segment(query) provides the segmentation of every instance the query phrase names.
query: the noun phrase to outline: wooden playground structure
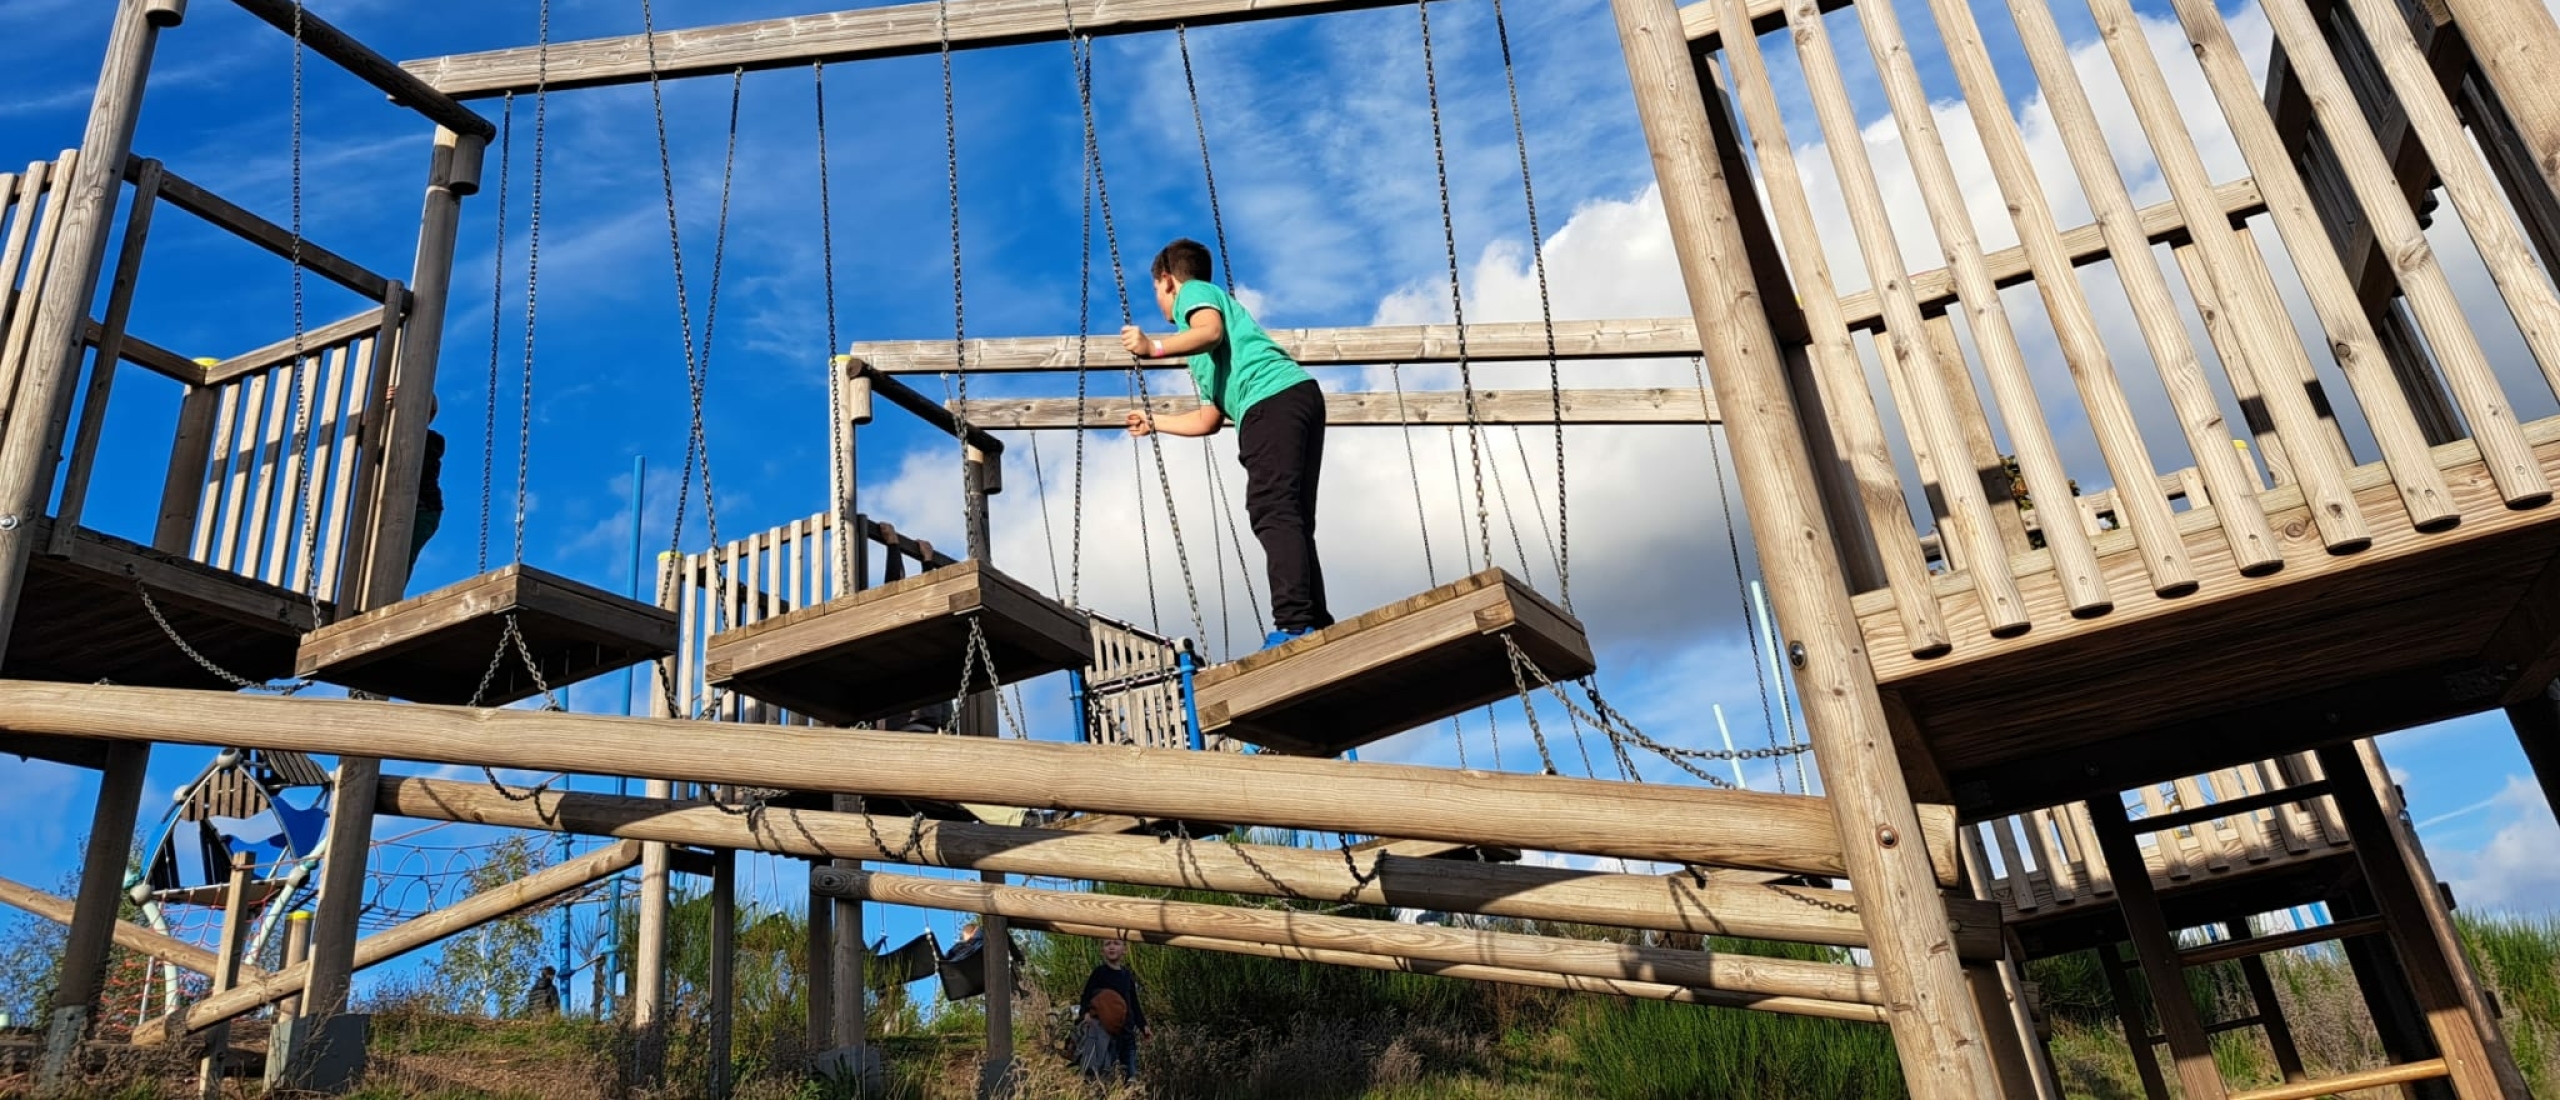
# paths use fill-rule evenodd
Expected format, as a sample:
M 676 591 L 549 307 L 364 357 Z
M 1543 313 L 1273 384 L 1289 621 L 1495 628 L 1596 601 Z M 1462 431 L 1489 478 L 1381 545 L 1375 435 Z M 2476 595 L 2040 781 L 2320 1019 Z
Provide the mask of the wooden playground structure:
M 2504 707 L 2546 792 L 2560 789 L 2560 416 L 2524 419 L 2560 380 L 2560 98 L 2545 74 L 2560 27 L 2532 0 L 2259 0 L 2277 49 L 2256 73 L 2210 0 L 2173 6 L 2247 173 L 2216 179 L 2127 0 L 2086 0 L 2127 97 L 2168 198 L 2138 207 L 2047 0 L 2005 4 L 2026 68 L 1996 65 L 1978 21 L 2005 6 L 1929 0 L 1925 28 L 1875 0 L 1611 0 L 1693 316 L 1277 331 L 1307 366 L 1446 364 L 1704 359 L 1697 387 L 1326 394 L 1332 425 L 1722 425 L 1823 795 L 1333 760 L 1346 751 L 1487 703 L 1588 684 L 1600 658 L 1563 594 L 1490 570 L 1221 665 L 998 569 L 987 528 L 1010 433 L 1116 427 L 1130 401 L 922 396 L 902 375 L 1104 371 L 1147 382 L 1109 337 L 863 341 L 829 350 L 831 498 L 809 518 L 662 558 L 656 600 L 636 601 L 516 564 L 412 598 L 406 563 L 430 410 L 398 393 L 433 395 L 461 208 L 499 131 L 470 101 L 779 69 L 1405 6 L 1421 15 L 1463 0 L 943 0 L 395 63 L 288 0 L 233 0 L 434 125 L 414 270 L 386 278 L 202 188 L 131 146 L 157 48 L 182 49 L 187 0 L 121 0 L 82 146 L 0 179 L 0 751 L 103 772 L 77 897 L 5 886 L 0 899 L 71 926 L 43 1063 L 59 1082 L 92 1032 L 109 943 L 214 975 L 214 993 L 133 1030 L 133 1044 L 219 1043 L 224 1021 L 282 1004 L 270 1079 L 343 1082 L 352 972 L 637 866 L 641 893 L 630 1023 L 663 1025 L 669 878 L 709 876 L 718 999 L 741 850 L 809 861 L 813 1043 L 825 1071 L 866 1073 L 864 901 L 980 914 L 990 943 L 1023 928 L 1889 1026 L 1915 1098 L 2056 1097 L 2020 967 L 2033 957 L 2097 948 L 2151 1095 L 2269 1100 L 2396 1084 L 2415 1097 L 2524 1097 L 2524 1086 L 2372 737 Z M 323 849 L 314 917 L 281 971 L 242 965 L 234 919 L 218 953 L 115 919 L 146 768 L 158 743 L 335 757 Z M 366 309 L 223 361 L 190 360 L 127 330 L 156 210 L 191 214 L 364 298 Z M 363 861 L 377 814 L 609 837 L 619 843 L 395 927 L 359 936 Z M 1025 888 L 1020 874 L 1810 943 L 1862 950 L 1825 963 Z M 880 402 L 946 433 L 964 468 L 967 543 L 956 557 L 859 510 L 855 443 Z M 116 377 L 129 365 L 184 387 L 155 529 L 126 538 L 81 525 Z M 2305 1073 L 2260 956 L 2330 939 L 2352 958 L 2391 1064 L 2320 1082 Z M 1944 49 L 2019 244 L 1987 247 L 1909 46 Z M 1938 249 L 1933 267 L 1907 263 L 1851 89 L 1881 87 Z M 505 789 L 383 772 L 383 759 L 642 778 L 643 797 Z M 643 661 L 656 668 L 652 717 L 501 708 Z M 1024 739 L 1000 687 L 1058 671 L 1075 679 L 1082 744 Z M 2238 1091 L 2217 1073 L 2208 1034 L 2262 1028 L 2288 1080 Z M 2203 1020 L 2179 972 L 2229 962 L 2258 994 L 2250 1017 Z M 2039 172 L 2013 108 L 2024 71 L 2065 142 L 2070 178 Z M 1193 838 L 1234 824 L 1370 836 L 1338 852 Z M 2106 345 L 2088 275 L 2119 282 L 2145 356 Z M 1767 54 L 1791 50 L 1820 133 L 1791 136 Z M 1681 865 L 1669 876 L 1508 863 L 1527 849 Z M 1796 158 L 1820 138 L 1846 217 L 1828 219 Z M 2460 238 L 2496 292 L 2458 297 L 2438 243 Z M 991 1082 L 1011 1060 L 1011 998 L 987 998 Z M 349 688 L 344 701 L 235 692 L 292 676 Z M 2063 367 L 2030 361 L 2020 337 L 2031 312 L 2050 325 Z M 1615 748 L 1661 752 L 1588 689 Z M 2252 919 L 2318 902 L 2334 920 L 2275 930 Z M 1825 249 L 1845 232 L 1865 270 L 1834 273 Z M 980 883 L 897 875 L 897 865 L 977 870 Z M 2048 191 L 2078 187 L 2087 224 L 2063 219 Z M 1005 952 L 986 952 L 987 988 L 1011 988 Z M 2165 409 L 2175 431 L 2145 435 L 2136 405 Z

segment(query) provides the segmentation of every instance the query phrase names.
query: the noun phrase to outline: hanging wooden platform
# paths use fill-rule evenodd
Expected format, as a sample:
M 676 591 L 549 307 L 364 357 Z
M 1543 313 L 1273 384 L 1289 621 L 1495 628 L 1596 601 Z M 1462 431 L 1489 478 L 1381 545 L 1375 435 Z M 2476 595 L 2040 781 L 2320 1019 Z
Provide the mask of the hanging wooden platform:
M 1009 683 L 1064 669 L 1086 667 L 1093 648 L 1083 615 L 972 559 L 714 635 L 705 652 L 707 682 L 832 724 L 847 725 L 951 699 L 960 692 L 960 676 L 973 617 L 983 632 L 997 679 Z M 992 689 L 996 682 L 982 666 L 973 674 L 970 690 Z
M 1202 729 L 1293 755 L 1329 756 L 1517 693 L 1503 637 L 1506 630 L 1545 675 L 1559 682 L 1591 673 L 1597 667 L 1580 624 L 1502 570 L 1491 569 L 1236 661 L 1206 669 L 1194 679 Z
M 297 674 L 355 689 L 422 703 L 468 705 L 495 658 L 497 670 L 477 704 L 495 707 L 537 695 L 541 691 L 518 652 L 500 653 L 506 618 L 512 613 L 527 650 L 541 669 L 542 681 L 555 690 L 595 675 L 672 654 L 677 641 L 676 614 L 518 563 L 324 627 L 303 640 L 296 662 Z
M 1516 848 L 1470 845 L 1451 842 L 1378 838 L 1351 845 L 1352 852 L 1364 853 L 1379 849 L 1389 856 L 1417 859 L 1438 859 L 1473 862 L 1518 862 L 1522 853 Z
M 291 674 L 295 644 L 316 620 L 310 600 L 299 593 L 83 528 L 75 532 L 65 556 L 34 555 L 0 678 L 78 682 L 110 681 L 125 685 L 226 690 L 235 687 L 188 656 L 153 619 L 140 591 L 146 587 L 173 631 L 212 663 L 246 679 L 263 681 Z M 51 536 L 52 519 L 36 520 L 40 546 Z

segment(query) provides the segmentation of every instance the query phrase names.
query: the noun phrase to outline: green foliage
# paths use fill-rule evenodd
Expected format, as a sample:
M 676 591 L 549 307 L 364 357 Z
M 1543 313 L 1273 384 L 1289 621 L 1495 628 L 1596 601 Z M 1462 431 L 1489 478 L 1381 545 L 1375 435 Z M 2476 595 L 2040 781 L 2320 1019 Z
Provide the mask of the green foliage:
M 16 1026 L 40 1026 L 49 1009 L 67 937 L 67 927 L 33 914 L 10 909 L 5 925 L 0 925 L 0 1014 Z M 77 890 L 77 872 L 66 873 L 55 888 L 58 895 L 68 896 Z
M 1639 1000 L 1588 1000 L 1568 1018 L 1575 1073 L 1592 1095 L 1631 1099 L 1817 1097 L 1851 1100 L 1905 1096 L 1890 1032 L 1875 1026 Z
M 2483 979 L 2496 991 L 2502 1005 L 2507 1038 L 2535 1096 L 2560 1095 L 2560 916 L 2458 915 L 2457 924 Z

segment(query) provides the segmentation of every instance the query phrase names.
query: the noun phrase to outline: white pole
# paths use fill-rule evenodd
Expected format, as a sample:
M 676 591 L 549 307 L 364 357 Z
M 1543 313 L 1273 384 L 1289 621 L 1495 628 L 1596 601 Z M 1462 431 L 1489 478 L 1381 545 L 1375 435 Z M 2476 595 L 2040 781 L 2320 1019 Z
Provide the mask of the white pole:
M 1733 770 L 1736 786 L 1748 790 L 1744 771 L 1736 752 L 1734 743 L 1730 730 L 1720 703 L 1712 704 L 1712 710 Z
M 1786 733 L 1789 748 L 1799 748 L 1795 755 L 1800 792 L 1810 794 L 1811 790 L 1803 752 L 1793 723 L 1788 684 L 1781 662 L 1781 640 L 1770 617 L 1764 586 L 1755 580 L 1748 582 L 1755 618 L 1767 653 L 1768 676 L 1777 700 L 1780 723 Z M 1773 742 L 1777 730 L 1772 730 Z

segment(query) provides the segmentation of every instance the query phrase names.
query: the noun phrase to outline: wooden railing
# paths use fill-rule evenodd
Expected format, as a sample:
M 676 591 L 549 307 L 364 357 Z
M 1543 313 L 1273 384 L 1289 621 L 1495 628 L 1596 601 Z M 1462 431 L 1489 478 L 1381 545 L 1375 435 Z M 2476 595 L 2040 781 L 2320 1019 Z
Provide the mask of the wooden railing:
M 2137 821 L 2181 814 L 2181 823 L 2142 836 L 2145 870 L 2160 889 L 2344 851 L 2350 841 L 2333 804 L 2319 794 L 2320 768 L 2307 753 L 2144 786 L 2130 793 L 2142 809 Z M 2007 920 L 2036 919 L 2099 905 L 2112 909 L 2115 873 L 2101 858 L 2085 804 L 2077 802 L 1972 824 L 1966 841 L 1986 857 L 1992 899 L 2002 903 Z M 2271 802 L 2292 788 L 2306 788 L 2300 801 Z M 2210 807 L 2232 803 L 2232 813 L 2214 815 Z
M 1965 592 L 1968 628 L 2005 638 L 2042 622 L 2103 617 L 2121 599 L 2177 598 L 2222 577 L 2264 575 L 2285 563 L 2262 496 L 2304 507 L 2320 547 L 2345 554 L 2402 533 L 2442 531 L 2460 518 L 2436 447 L 2463 440 L 2506 506 L 2533 507 L 2553 494 L 2508 387 L 2560 388 L 2560 300 L 2546 274 L 2560 249 L 2560 204 L 2466 64 L 2444 65 L 2443 32 L 2389 0 L 2260 0 L 2279 46 L 2263 95 L 2217 6 L 2198 0 L 2173 3 L 2220 117 L 2187 117 L 2128 0 L 2089 0 L 2105 50 L 2134 111 L 2134 134 L 2113 133 L 2092 105 L 2114 93 L 2086 85 L 2048 5 L 2006 5 L 2024 65 L 1996 66 L 1972 4 L 1929 0 L 1926 24 L 1903 25 L 1893 5 L 1700 0 L 1683 9 L 1689 37 L 1710 49 L 1705 87 L 1724 153 L 1741 212 L 1764 279 L 1783 270 L 1793 293 L 1765 294 L 1777 333 L 1807 365 L 1806 414 L 1843 563 L 1863 612 L 1900 624 L 1879 646 L 1925 658 L 1954 643 L 1941 599 Z M 1912 58 L 1944 51 L 2009 216 L 2007 227 L 1977 222 L 1940 129 L 1945 89 L 1925 83 Z M 1897 178 L 1871 159 L 1851 89 L 1882 86 L 1928 227 L 1897 224 L 1886 186 Z M 2424 232 L 2420 206 L 2437 179 L 2453 216 L 2434 236 L 2464 236 L 2495 288 L 2463 301 Z M 2110 346 L 2080 271 L 2102 261 L 2122 285 L 2139 345 Z M 2039 173 L 2013 104 L 2040 99 L 2065 150 L 2067 169 Z M 2137 208 L 2109 144 L 2148 146 L 2169 200 Z M 2035 522 L 2084 490 L 2106 495 L 2107 524 Z M 2482 344 L 2511 318 L 2529 355 L 2502 379 Z M 2226 126 L 2247 173 L 2216 179 L 2198 145 Z M 1764 50 L 1791 50 L 1805 93 L 1780 98 Z M 2047 195 L 2085 194 L 2090 223 L 2064 224 Z M 2317 329 L 2298 338 L 2285 302 L 2294 293 L 2311 305 Z M 1851 236 L 1854 271 L 1834 271 L 1825 250 Z M 2156 422 L 2176 429 L 2145 434 L 2135 412 L 2147 392 Z M 1860 342 L 1871 340 L 1883 383 L 1871 389 Z M 1903 240 L 1946 264 L 1915 271 Z M 2364 484 L 2391 486 L 2396 507 L 2356 493 Z M 1797 162 L 1806 148 L 1828 149 L 1828 166 Z M 1815 196 L 1837 192 L 1842 210 L 1817 210 Z M 2029 352 L 2048 329 L 2059 356 Z M 1853 61 L 1834 35 L 1869 48 Z M 1762 34 L 1719 35 L 1754 19 Z M 2344 390 L 2323 387 L 2332 358 Z M 2026 283 L 2035 298 L 1999 293 Z

